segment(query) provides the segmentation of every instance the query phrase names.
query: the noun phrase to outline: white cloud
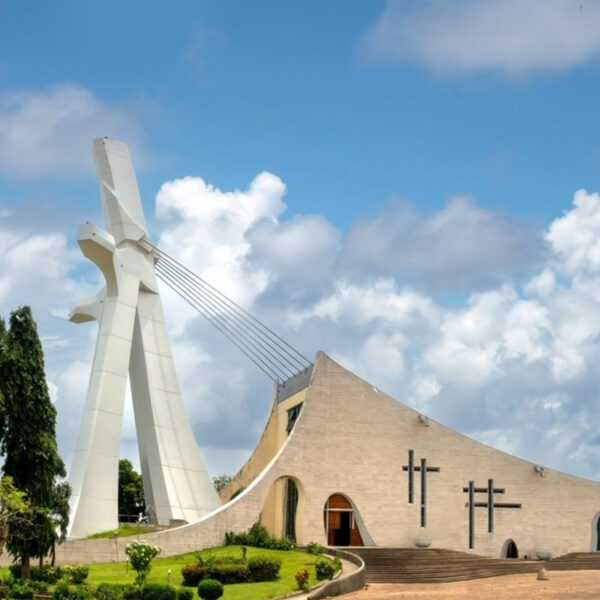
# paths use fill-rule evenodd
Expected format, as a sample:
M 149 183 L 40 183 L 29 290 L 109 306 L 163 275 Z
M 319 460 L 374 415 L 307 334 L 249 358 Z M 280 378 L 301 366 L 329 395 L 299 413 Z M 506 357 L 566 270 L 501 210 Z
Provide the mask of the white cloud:
M 83 171 L 89 171 L 93 168 L 90 140 L 104 136 L 127 139 L 137 159 L 140 154 L 135 150 L 141 133 L 137 116 L 131 111 L 117 104 L 100 100 L 88 90 L 75 84 L 63 84 L 37 91 L 30 90 L 6 91 L 0 94 L 0 173 L 9 177 L 27 179 L 42 176 L 77 176 Z
M 408 5 L 404 2 L 388 0 L 383 11 L 363 39 L 361 50 L 371 60 L 416 61 L 440 73 L 494 73 L 511 77 L 565 70 L 588 62 L 600 55 L 600 4 L 578 0 L 425 0 Z

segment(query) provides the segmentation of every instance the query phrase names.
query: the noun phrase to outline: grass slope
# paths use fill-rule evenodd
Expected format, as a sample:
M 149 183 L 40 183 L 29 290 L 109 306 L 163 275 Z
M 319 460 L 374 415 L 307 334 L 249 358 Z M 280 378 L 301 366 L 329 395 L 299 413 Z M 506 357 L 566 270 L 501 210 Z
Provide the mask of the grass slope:
M 300 570 L 307 569 L 311 575 L 310 582 L 311 587 L 317 583 L 315 575 L 314 566 L 319 557 L 299 551 L 278 551 L 247 547 L 247 558 L 259 555 L 280 558 L 282 565 L 278 581 L 247 584 L 233 584 L 224 586 L 223 600 L 265 600 L 289 594 L 297 590 L 296 582 L 294 576 Z M 155 558 L 152 563 L 152 570 L 148 578 L 148 582 L 169 583 L 168 569 L 172 570 L 170 584 L 178 587 L 181 583 L 181 568 L 187 564 L 194 564 L 198 555 L 208 558 L 211 554 L 216 556 L 229 555 L 241 557 L 242 551 L 240 546 L 224 546 L 189 554 L 165 558 Z M 87 582 L 94 587 L 102 582 L 115 583 L 133 583 L 135 579 L 135 572 L 128 568 L 127 563 L 106 563 L 90 565 L 90 570 Z
M 158 531 L 165 528 L 142 525 L 122 523 L 117 530 L 110 530 L 90 535 L 85 539 L 94 539 L 114 537 L 124 537 L 142 535 Z

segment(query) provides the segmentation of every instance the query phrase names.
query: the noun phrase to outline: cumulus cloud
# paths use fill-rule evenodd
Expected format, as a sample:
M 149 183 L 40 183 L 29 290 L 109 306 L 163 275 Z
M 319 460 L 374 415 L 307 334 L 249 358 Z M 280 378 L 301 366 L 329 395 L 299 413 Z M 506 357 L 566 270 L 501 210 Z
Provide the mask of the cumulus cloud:
M 465 198 L 452 198 L 444 209 L 424 215 L 418 214 L 410 204 L 392 206 L 377 216 L 361 219 L 346 236 L 343 261 L 347 268 L 380 275 L 389 274 L 437 288 L 470 289 L 490 284 L 502 277 L 522 274 L 542 259 L 544 248 L 541 238 L 532 227 L 503 213 L 477 206 L 472 200 Z
M 0 94 L 0 173 L 8 177 L 27 179 L 43 176 L 77 176 L 83 171 L 92 170 L 92 162 L 90 158 L 90 140 L 104 136 L 128 139 L 134 153 L 140 136 L 140 129 L 136 115 L 120 105 L 100 100 L 85 88 L 74 84 L 61 84 L 42 90 L 6 91 Z
M 493 73 L 511 77 L 565 70 L 589 62 L 600 54 L 600 6 L 596 3 L 577 0 L 529 0 L 525 2 L 518 0 L 426 0 L 408 5 L 404 2 L 388 0 L 384 9 L 362 40 L 361 51 L 368 59 L 378 61 L 415 61 L 439 73 Z

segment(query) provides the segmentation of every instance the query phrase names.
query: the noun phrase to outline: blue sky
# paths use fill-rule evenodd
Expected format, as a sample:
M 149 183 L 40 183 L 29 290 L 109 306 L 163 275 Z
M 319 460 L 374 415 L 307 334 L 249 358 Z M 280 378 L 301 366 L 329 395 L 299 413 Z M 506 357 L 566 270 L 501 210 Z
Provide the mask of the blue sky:
M 91 139 L 105 135 L 125 140 L 131 149 L 153 238 L 310 354 L 321 348 L 397 398 L 482 441 L 552 467 L 595 478 L 600 476 L 600 438 L 591 424 L 600 405 L 594 364 L 600 349 L 596 252 L 600 151 L 597 105 L 600 79 L 600 6 L 589 1 L 439 0 L 384 2 L 113 2 L 0 2 L 0 313 L 6 315 L 21 303 L 32 304 L 44 339 L 50 382 L 58 405 L 60 447 L 68 463 L 83 401 L 95 335 L 93 327 L 75 327 L 63 319 L 71 303 L 102 285 L 98 275 L 82 258 L 74 240 L 79 222 L 102 221 L 91 157 Z M 211 472 L 234 472 L 257 440 L 269 405 L 270 386 L 245 362 L 167 295 L 165 301 L 184 393 Z M 268 171 L 269 203 L 249 216 L 239 208 L 255 197 L 250 183 Z M 128 414 L 123 452 L 135 458 L 133 432 Z M 231 257 L 229 263 L 210 255 L 215 246 Z M 236 224 L 225 232 L 218 230 L 223 218 Z M 588 192 L 573 206 L 574 194 L 582 188 Z M 192 208 L 203 203 L 209 208 L 202 215 Z M 221 389 L 224 373 L 236 375 Z

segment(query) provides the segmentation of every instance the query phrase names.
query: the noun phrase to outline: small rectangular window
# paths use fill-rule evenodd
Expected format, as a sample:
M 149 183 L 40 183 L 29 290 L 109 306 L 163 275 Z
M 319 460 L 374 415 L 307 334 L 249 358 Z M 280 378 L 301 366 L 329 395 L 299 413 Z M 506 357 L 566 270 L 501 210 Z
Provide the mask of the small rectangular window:
M 300 413 L 302 405 L 301 403 L 293 407 L 288 410 L 288 417 L 286 431 L 289 436 L 290 431 L 291 432 Z

